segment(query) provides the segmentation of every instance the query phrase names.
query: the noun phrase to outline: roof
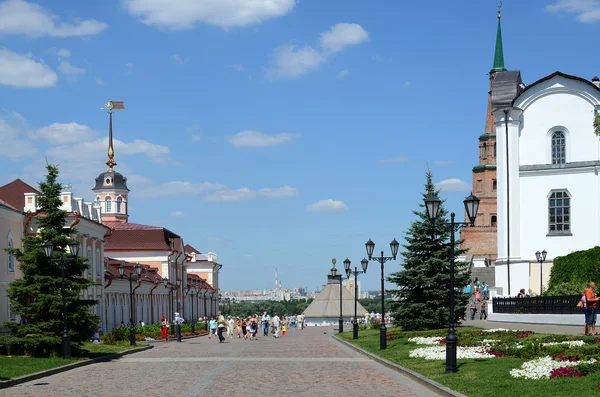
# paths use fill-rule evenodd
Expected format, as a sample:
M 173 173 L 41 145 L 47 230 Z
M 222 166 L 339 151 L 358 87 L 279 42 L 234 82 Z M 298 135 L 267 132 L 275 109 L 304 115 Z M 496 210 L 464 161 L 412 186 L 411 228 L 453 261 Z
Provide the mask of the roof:
M 35 188 L 20 179 L 17 179 L 12 182 L 0 187 L 0 199 L 7 204 L 16 209 L 21 210 L 25 207 L 25 193 L 35 193 L 41 195 L 42 193 Z
M 188 244 L 186 244 L 184 248 L 185 252 L 189 254 L 189 253 L 202 254 L 201 252 L 190 245 Z
M 3 200 L 0 199 L 0 206 L 7 207 L 5 208 L 21 213 L 23 212 L 14 207 Z
M 96 184 L 93 190 L 110 189 L 108 190 L 117 189 L 124 189 L 129 191 L 127 184 L 127 178 L 121 174 L 117 172 L 112 171 L 108 171 L 100 174 L 95 180 Z M 107 177 L 111 179 L 112 183 L 107 186 L 103 185 Z
M 108 262 L 107 266 L 108 270 L 105 273 L 105 278 L 121 279 L 120 278 L 119 266 L 124 263 L 126 267 L 125 274 L 127 275 L 134 270 L 135 263 L 128 262 L 112 258 L 104 258 Z M 147 265 L 143 265 L 143 270 L 141 275 L 142 277 L 142 282 L 149 282 L 154 284 L 156 282 L 163 282 L 162 278 L 159 274 L 157 268 L 151 267 Z
M 528 90 L 543 82 L 550 80 L 555 77 L 559 76 L 567 79 L 579 81 L 586 84 L 591 87 L 596 91 L 600 92 L 600 88 L 595 85 L 590 81 L 581 77 L 566 74 L 559 71 L 555 72 L 542 78 L 533 83 L 528 86 L 523 90 L 514 98 L 513 103 L 517 98 Z
M 316 297 L 310 305 L 305 309 L 303 314 L 307 318 L 340 318 L 340 284 L 328 283 Z M 346 288 L 342 286 L 342 317 L 348 318 L 354 316 L 354 298 Z M 366 310 L 361 304 L 357 302 L 357 316 L 362 317 L 366 311 Z
M 504 65 L 503 46 L 502 42 L 501 23 L 501 15 L 499 10 L 498 13 L 498 22 L 496 42 L 493 67 L 489 72 L 498 72 L 507 71 Z
M 106 237 L 105 251 L 171 251 L 172 249 L 170 240 L 181 237 L 166 228 L 139 224 L 133 224 L 125 222 L 105 222 L 105 225 L 113 229 L 113 233 Z
M 492 84 L 492 108 L 495 109 L 511 107 L 515 98 L 519 96 L 523 91 L 524 86 L 522 82 L 520 71 L 515 70 L 513 71 L 502 71 L 495 74 Z

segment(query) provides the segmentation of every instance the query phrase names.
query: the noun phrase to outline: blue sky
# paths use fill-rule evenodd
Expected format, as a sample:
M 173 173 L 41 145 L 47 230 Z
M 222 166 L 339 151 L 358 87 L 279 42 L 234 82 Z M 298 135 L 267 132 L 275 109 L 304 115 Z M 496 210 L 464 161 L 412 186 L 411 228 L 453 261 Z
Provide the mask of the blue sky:
M 411 212 L 419 203 L 428 163 L 450 209 L 462 212 L 462 200 L 470 191 L 472 166 L 477 163 L 477 137 L 484 132 L 488 73 L 492 65 L 496 30 L 496 2 L 385 1 L 331 0 L 326 1 L 162 0 L 129 0 L 101 2 L 8 0 L 0 3 L 0 157 L 3 167 L 0 184 L 18 177 L 34 184 L 43 177 L 44 156 L 60 166 L 63 183 L 72 184 L 75 195 L 91 200 L 94 178 L 105 170 L 108 115 L 100 109 L 107 100 L 124 100 L 127 110 L 114 115 L 117 170 L 129 177 L 131 221 L 168 227 L 203 252 L 214 251 L 223 263 L 222 289 L 272 288 L 276 267 L 285 288 L 304 286 L 314 289 L 323 284 L 333 256 L 340 262 L 347 256 L 357 265 L 365 254 L 364 243 L 370 238 L 388 253 L 391 239 L 401 240 L 413 217 Z M 506 0 L 503 9 L 503 33 L 506 68 L 521 70 L 526 85 L 557 70 L 587 78 L 600 74 L 597 40 L 600 23 L 600 0 Z M 374 263 L 362 280 L 363 288 L 378 289 L 380 268 Z M 400 260 L 386 265 L 386 274 L 400 269 Z

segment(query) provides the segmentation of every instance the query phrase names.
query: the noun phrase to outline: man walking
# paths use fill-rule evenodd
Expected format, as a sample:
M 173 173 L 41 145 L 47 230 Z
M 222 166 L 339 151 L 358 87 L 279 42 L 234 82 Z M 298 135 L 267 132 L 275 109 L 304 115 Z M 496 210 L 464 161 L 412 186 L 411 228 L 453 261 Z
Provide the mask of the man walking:
M 264 336 L 268 336 L 269 328 L 269 324 L 271 319 L 267 312 L 265 311 L 263 314 L 261 321 L 262 328 Z
M 277 338 L 279 337 L 280 323 L 280 319 L 277 314 L 278 313 L 274 313 L 274 315 L 272 319 L 272 321 L 274 332 L 274 337 Z
M 217 332 L 220 343 L 223 343 L 225 339 L 223 335 L 223 331 L 226 326 L 226 322 L 224 316 L 223 316 L 221 311 L 218 311 L 218 315 L 217 326 L 218 330 Z
M 596 328 L 597 306 L 598 298 L 596 295 L 595 290 L 596 286 L 594 282 L 589 282 L 589 288 L 584 291 L 585 296 L 587 304 L 586 312 L 587 332 L 591 335 L 596 335 Z
M 177 311 L 175 314 L 175 318 L 176 332 L 177 342 L 182 342 L 181 337 L 181 324 L 185 321 L 180 315 Z

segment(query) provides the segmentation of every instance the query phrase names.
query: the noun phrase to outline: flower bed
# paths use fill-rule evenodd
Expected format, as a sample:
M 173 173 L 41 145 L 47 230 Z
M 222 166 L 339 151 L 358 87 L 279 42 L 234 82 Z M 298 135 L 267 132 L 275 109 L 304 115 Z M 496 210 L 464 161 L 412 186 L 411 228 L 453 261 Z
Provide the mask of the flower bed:
M 551 378 L 564 377 L 568 374 L 574 375 L 576 372 L 564 370 L 567 368 L 574 367 L 584 364 L 591 364 L 596 362 L 597 360 L 593 359 L 584 361 L 583 360 L 575 361 L 562 361 L 556 360 L 549 356 L 545 356 L 523 363 L 520 369 L 514 369 L 510 371 L 510 376 L 517 378 L 522 378 L 535 380 L 540 379 L 549 379 L 553 374 L 555 375 Z M 581 373 L 583 377 L 583 372 L 577 371 L 577 373 Z
M 432 346 L 411 350 L 409 356 L 413 358 L 422 358 L 426 360 L 444 360 L 446 357 L 446 345 L 442 346 Z M 473 359 L 492 358 L 496 356 L 489 353 L 487 348 L 484 346 L 457 346 L 457 359 Z

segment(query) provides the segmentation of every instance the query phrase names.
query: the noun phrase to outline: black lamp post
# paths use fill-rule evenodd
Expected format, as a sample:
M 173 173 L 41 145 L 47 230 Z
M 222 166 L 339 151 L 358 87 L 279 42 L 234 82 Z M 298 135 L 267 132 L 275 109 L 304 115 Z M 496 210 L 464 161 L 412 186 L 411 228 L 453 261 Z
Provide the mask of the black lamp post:
M 195 330 L 195 325 L 194 304 L 194 292 L 196 292 L 196 296 L 198 294 L 199 290 L 198 286 L 196 284 L 195 279 L 192 279 L 192 283 L 187 285 L 187 294 L 191 295 L 191 309 L 192 320 L 191 324 L 192 334 L 194 334 Z
M 375 260 L 381 264 L 381 317 L 382 315 L 380 330 L 380 349 L 382 350 L 387 348 L 387 342 L 386 335 L 387 329 L 385 323 L 385 302 L 384 297 L 385 293 L 384 284 L 384 266 L 385 262 L 396 259 L 397 254 L 399 247 L 399 243 L 394 239 L 390 244 L 392 255 L 391 257 L 384 257 L 384 251 L 381 251 L 380 257 L 372 257 L 375 248 L 375 244 L 370 238 L 369 241 L 365 244 L 368 257 L 369 260 Z
M 542 294 L 542 289 L 543 285 L 542 276 L 543 263 L 546 259 L 547 253 L 544 249 L 541 253 L 538 251 L 535 253 L 537 261 L 539 262 L 540 266 L 540 297 Z
M 205 290 L 203 293 L 203 305 L 204 307 L 203 314 L 205 326 L 205 331 L 208 331 L 208 325 L 207 306 L 207 299 L 208 290 Z
M 61 270 L 61 285 L 62 307 L 63 324 L 62 341 L 62 350 L 64 359 L 71 359 L 70 338 L 68 331 L 68 317 L 66 305 L 66 301 L 65 268 L 66 264 L 77 260 L 79 253 L 80 243 L 72 239 L 68 244 L 68 247 L 71 258 L 65 258 L 62 249 L 60 252 L 60 258 L 52 259 L 54 248 L 54 244 L 49 241 L 45 242 L 44 247 L 46 257 L 48 258 L 50 263 L 58 263 Z
M 455 233 L 464 226 L 474 226 L 480 200 L 471 194 L 464 201 L 465 209 L 470 222 L 455 222 L 455 212 L 451 213 L 451 223 L 443 223 L 444 226 L 449 227 L 450 231 L 450 299 L 449 325 L 448 334 L 446 338 L 446 373 L 453 373 L 457 372 L 457 345 L 458 339 L 455 332 L 454 309 L 455 304 L 454 299 L 455 290 L 454 283 L 455 273 L 454 269 L 455 261 L 455 252 L 454 248 L 455 242 Z M 441 204 L 441 200 L 435 195 L 431 195 L 424 200 L 429 220 L 432 226 L 435 225 L 436 220 Z
M 173 302 L 174 290 L 179 287 L 180 283 L 180 279 L 177 279 L 175 285 L 169 283 L 169 279 L 168 278 L 164 278 L 163 280 L 165 288 L 169 288 L 170 311 L 170 317 L 168 321 L 172 324 L 173 323 L 174 313 Z M 174 335 L 175 331 L 175 327 L 170 327 L 171 331 L 171 334 Z
M 135 347 L 136 343 L 135 334 L 134 309 L 134 299 L 133 282 L 134 278 L 139 278 L 142 271 L 142 267 L 139 263 L 133 266 L 134 272 L 130 272 L 128 276 L 129 280 L 130 288 L 130 345 Z M 119 267 L 119 273 L 122 279 L 125 275 L 125 269 L 126 267 L 124 262 L 122 262 Z
M 347 258 L 344 262 L 345 269 L 348 279 L 349 279 L 351 275 L 354 275 L 354 309 L 353 332 L 353 339 L 358 339 L 358 331 L 357 306 L 358 296 L 357 275 L 366 273 L 368 265 L 368 261 L 365 257 L 361 262 L 362 267 L 363 271 L 359 271 L 357 267 L 353 270 L 351 270 L 351 261 Z

